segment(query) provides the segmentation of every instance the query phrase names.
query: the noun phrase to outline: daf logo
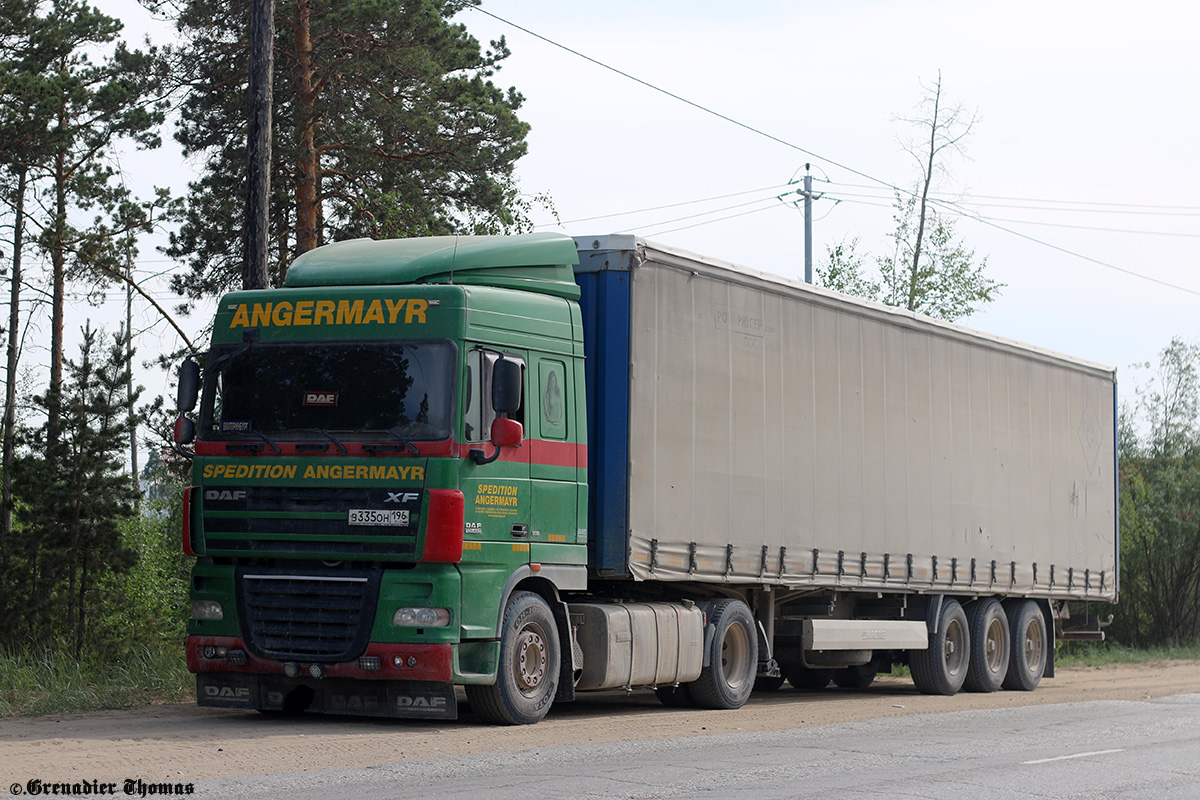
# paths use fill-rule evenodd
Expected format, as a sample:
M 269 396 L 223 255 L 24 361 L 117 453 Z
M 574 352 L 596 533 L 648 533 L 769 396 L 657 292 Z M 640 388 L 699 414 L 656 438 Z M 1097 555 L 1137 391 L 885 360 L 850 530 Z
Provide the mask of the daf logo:
M 389 491 L 385 503 L 405 503 L 414 501 L 419 497 L 419 493 L 409 492 L 402 493 Z
M 250 692 L 249 688 L 243 687 L 239 687 L 235 688 L 226 686 L 221 687 L 213 686 L 205 686 L 204 691 L 206 696 L 214 698 L 220 698 L 241 700 L 245 700 L 249 698 Z
M 204 496 L 205 500 L 214 501 L 234 501 L 246 499 L 248 492 L 245 490 L 221 490 L 211 489 L 205 491 Z
M 437 696 L 432 697 L 428 697 L 417 695 L 401 695 L 396 697 L 396 705 L 400 708 L 419 708 L 442 709 L 446 709 L 446 698 Z

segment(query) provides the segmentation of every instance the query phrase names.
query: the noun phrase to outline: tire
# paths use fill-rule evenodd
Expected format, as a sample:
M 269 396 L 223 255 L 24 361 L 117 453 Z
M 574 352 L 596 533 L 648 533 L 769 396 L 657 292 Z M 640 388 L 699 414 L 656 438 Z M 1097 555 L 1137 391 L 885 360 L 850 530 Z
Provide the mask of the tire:
M 830 668 L 810 668 L 800 664 L 792 663 L 781 666 L 781 668 L 788 681 L 794 688 L 804 691 L 817 691 L 825 689 L 834 676 L 834 670 Z
M 1007 603 L 1012 647 L 1007 673 L 1002 682 L 1003 688 L 1008 690 L 1031 691 L 1037 688 L 1044 674 L 1049 654 L 1049 643 L 1044 615 L 1040 606 L 1032 600 L 1014 600 Z
M 937 625 L 937 632 L 929 637 L 928 649 L 909 651 L 909 664 L 914 684 L 921 693 L 950 696 L 956 694 L 962 687 L 969 669 L 970 653 L 969 647 L 970 635 L 967 617 L 960 603 L 953 598 L 945 598 Z
M 762 676 L 756 677 L 754 684 L 754 692 L 773 692 L 779 690 L 785 681 L 785 677 L 781 676 Z
M 687 683 L 669 686 L 660 686 L 655 688 L 655 693 L 659 701 L 668 708 L 696 708 L 696 703 L 689 692 Z
M 851 689 L 866 689 L 871 685 L 879 671 L 877 661 L 873 659 L 867 664 L 836 669 L 833 674 L 833 680 L 839 687 Z
M 1001 687 L 1009 668 L 1012 637 L 1008 618 L 1001 603 L 996 598 L 982 598 L 972 603 L 967 607 L 970 635 L 970 651 L 969 664 L 964 686 L 967 691 L 991 693 L 997 691 Z
M 733 599 L 724 599 L 712 603 L 708 610 L 709 624 L 713 626 L 714 632 L 706 654 L 709 665 L 703 668 L 699 678 L 687 685 L 690 695 L 699 707 L 714 709 L 736 709 L 745 704 L 753 690 L 758 667 L 758 650 L 757 631 L 752 614 L 744 601 Z
M 512 725 L 537 723 L 546 715 L 553 701 L 559 682 L 561 663 L 560 640 L 552 612 L 546 601 L 534 593 L 521 591 L 510 596 L 501 626 L 500 656 L 497 680 L 494 685 L 467 685 L 465 689 L 470 706 L 480 718 L 489 723 Z

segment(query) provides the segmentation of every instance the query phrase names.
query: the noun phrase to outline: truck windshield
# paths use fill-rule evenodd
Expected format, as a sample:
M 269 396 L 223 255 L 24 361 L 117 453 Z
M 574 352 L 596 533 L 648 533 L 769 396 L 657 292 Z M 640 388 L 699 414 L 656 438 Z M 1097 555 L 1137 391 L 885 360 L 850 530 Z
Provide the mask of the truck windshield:
M 323 439 L 336 432 L 338 439 L 378 439 L 383 435 L 405 440 L 443 440 L 452 436 L 451 415 L 456 357 L 454 346 L 448 342 L 312 342 L 221 345 L 213 348 L 206 377 L 200 421 L 202 438 L 219 439 L 266 435 L 274 439 Z

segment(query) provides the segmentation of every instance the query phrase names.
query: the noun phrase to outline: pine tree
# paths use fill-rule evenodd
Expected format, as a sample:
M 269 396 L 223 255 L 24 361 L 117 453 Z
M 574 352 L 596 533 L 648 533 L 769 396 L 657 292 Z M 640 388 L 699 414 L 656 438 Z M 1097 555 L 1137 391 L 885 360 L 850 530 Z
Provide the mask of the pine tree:
M 14 536 L 14 558 L 22 568 L 17 579 L 23 591 L 8 600 L 13 604 L 4 625 L 37 639 L 50 633 L 66 633 L 77 656 L 87 642 L 96 602 L 96 588 L 103 574 L 132 567 L 137 555 L 121 545 L 120 522 L 133 516 L 135 493 L 124 470 L 123 456 L 128 434 L 127 397 L 128 364 L 125 335 L 115 336 L 107 346 L 91 326 L 83 328 L 79 361 L 66 361 L 66 373 L 58 418 L 49 419 L 29 440 L 28 454 L 17 463 L 17 489 L 24 502 L 19 510 L 19 536 Z M 51 391 L 35 399 L 42 409 L 48 411 Z
M 61 389 L 66 284 L 69 279 L 107 282 L 122 271 L 107 241 L 114 235 L 113 225 L 100 222 L 81 228 L 75 224 L 82 212 L 112 214 L 131 204 L 143 211 L 135 226 L 147 226 L 151 207 L 165 201 L 164 194 L 149 203 L 134 203 L 116 182 L 111 160 L 115 148 L 122 140 L 148 149 L 160 145 L 158 130 L 165 116 L 166 63 L 156 49 L 132 50 L 118 40 L 121 23 L 79 0 L 52 0 L 44 17 L 34 5 L 25 21 L 30 27 L 29 44 L 40 61 L 26 60 L 10 77 L 39 115 L 26 123 L 24 133 L 41 143 L 25 164 L 43 210 L 38 244 L 50 263 L 52 296 L 49 415 L 59 414 L 55 397 Z M 98 50 L 107 52 L 94 61 Z
M 354 0 L 350 2 L 279 0 L 276 13 L 271 230 L 272 281 L 280 282 L 289 259 L 324 242 L 361 236 L 384 237 L 506 230 L 521 225 L 521 211 L 512 177 L 514 163 L 524 152 L 528 126 L 516 117 L 523 98 L 514 90 L 503 91 L 490 80 L 509 51 L 502 39 L 485 52 L 463 26 L 448 19 L 477 0 Z M 235 286 L 241 275 L 245 166 L 245 127 L 249 1 L 187 0 L 176 20 L 187 45 L 179 67 L 186 71 L 187 91 L 176 136 L 188 156 L 203 156 L 202 176 L 191 185 L 185 218 L 168 251 L 192 268 L 173 288 L 196 299 Z

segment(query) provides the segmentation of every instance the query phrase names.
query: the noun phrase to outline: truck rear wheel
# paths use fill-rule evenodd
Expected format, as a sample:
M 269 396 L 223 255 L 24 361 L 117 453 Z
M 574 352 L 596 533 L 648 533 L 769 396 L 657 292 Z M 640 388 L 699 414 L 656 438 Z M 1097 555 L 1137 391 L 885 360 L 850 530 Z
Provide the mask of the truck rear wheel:
M 779 690 L 785 681 L 785 677 L 781 675 L 777 676 L 762 676 L 756 677 L 754 685 L 754 691 L 759 692 L 773 692 Z
M 550 608 L 542 598 L 534 593 L 521 591 L 513 593 L 507 605 L 501 627 L 500 657 L 496 684 L 492 685 L 467 685 L 465 689 L 471 708 L 485 721 L 497 724 L 532 724 L 541 720 L 549 710 L 558 687 L 560 668 L 560 645 L 557 628 Z
M 841 668 L 834 671 L 833 680 L 840 688 L 863 689 L 870 687 L 879 671 L 878 663 L 874 658 L 866 664 Z
M 834 676 L 834 670 L 830 668 L 812 668 L 796 663 L 788 663 L 781 667 L 788 681 L 795 689 L 810 691 L 818 691 L 826 688 Z
M 1011 641 L 1009 620 L 1000 602 L 994 598 L 980 598 L 967 607 L 970 635 L 970 648 L 969 665 L 964 687 L 968 691 L 994 693 L 1000 688 L 1009 668 Z
M 687 683 L 677 685 L 659 686 L 655 688 L 655 695 L 663 705 L 669 708 L 696 708 L 696 703 L 689 692 Z
M 735 599 L 725 599 L 714 602 L 708 609 L 709 620 L 714 630 L 706 657 L 707 663 L 698 679 L 688 685 L 689 694 L 699 707 L 715 709 L 735 709 L 745 704 L 754 687 L 758 661 L 758 640 L 753 617 L 746 603 Z
M 967 617 L 960 603 L 953 598 L 945 598 L 937 624 L 937 632 L 930 635 L 927 649 L 909 651 L 909 665 L 913 680 L 918 690 L 925 694 L 954 695 L 961 689 L 967 675 L 970 657 L 969 646 L 970 637 Z
M 1039 605 L 1034 600 L 1013 600 L 1006 604 L 1010 623 L 1012 650 L 1007 672 L 1002 682 L 1003 688 L 1010 690 L 1031 691 L 1037 688 L 1045 671 L 1048 655 L 1048 642 L 1045 618 Z

